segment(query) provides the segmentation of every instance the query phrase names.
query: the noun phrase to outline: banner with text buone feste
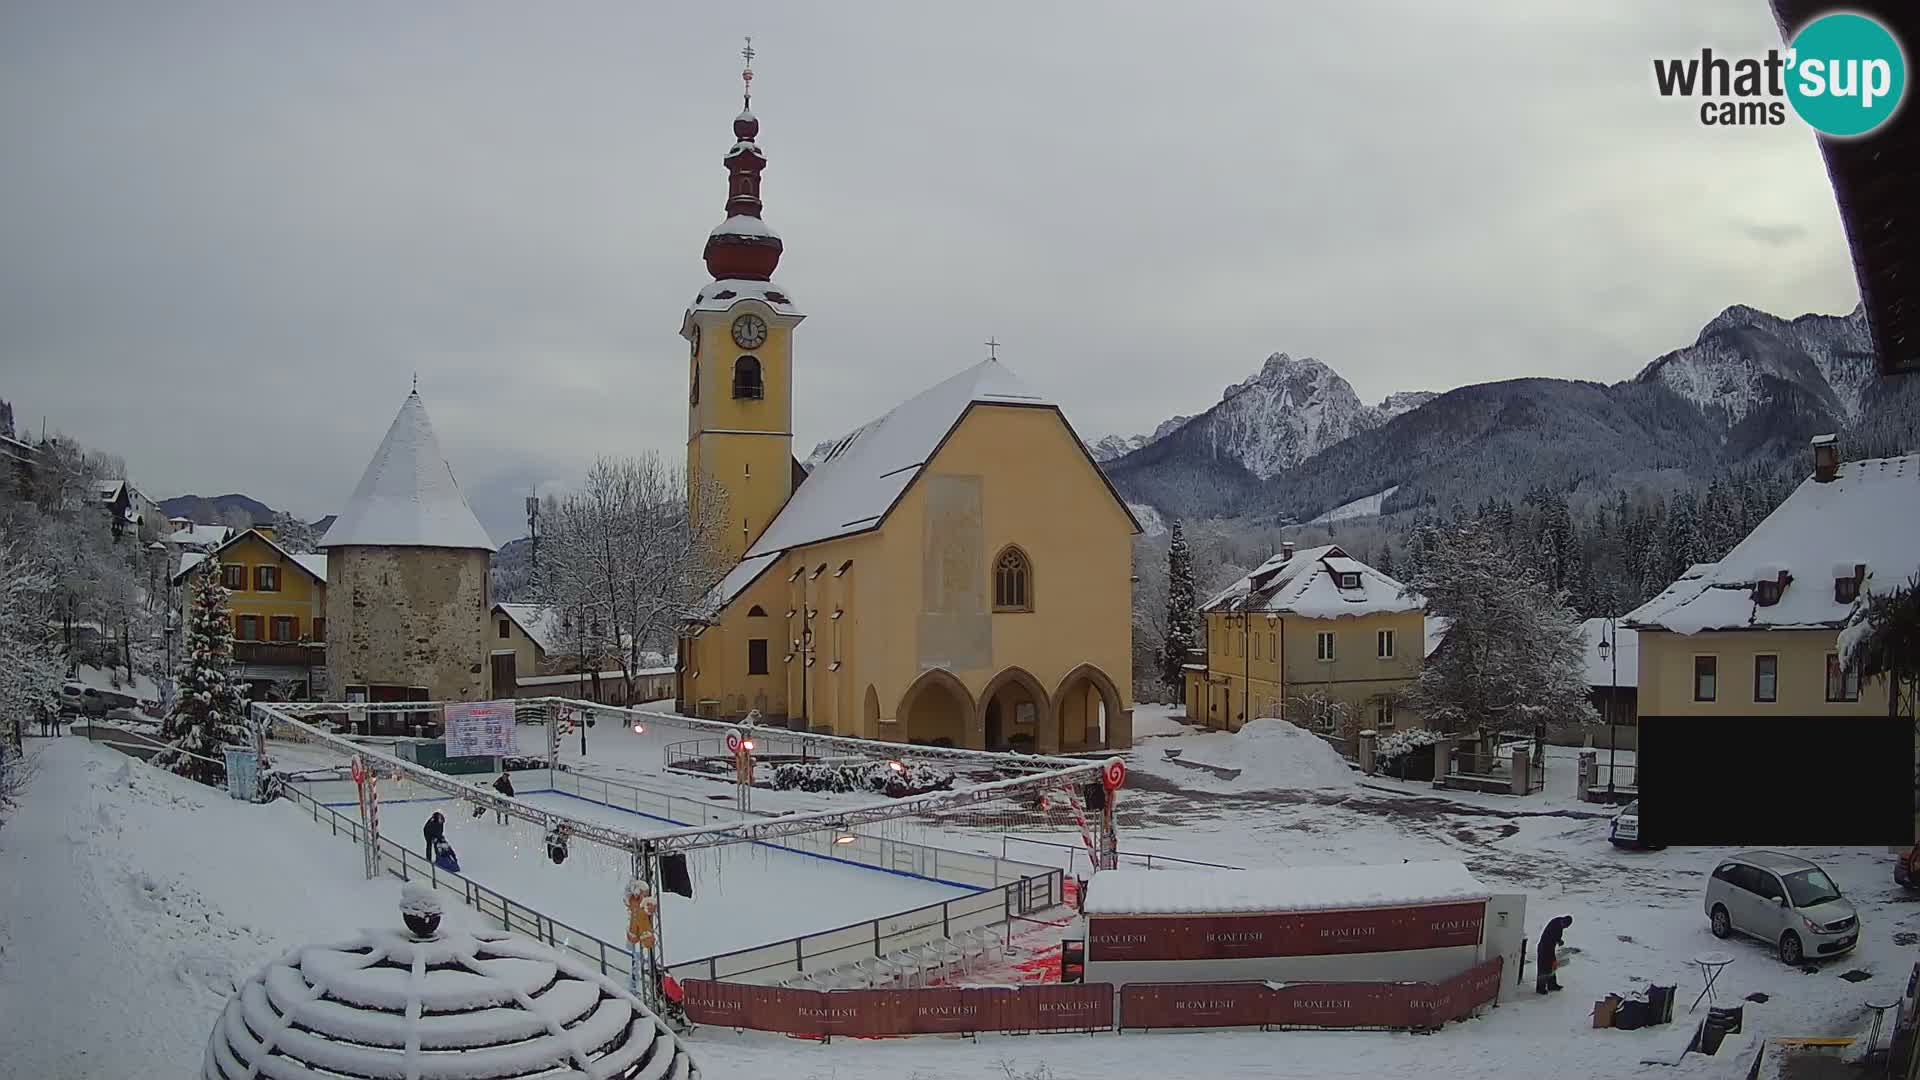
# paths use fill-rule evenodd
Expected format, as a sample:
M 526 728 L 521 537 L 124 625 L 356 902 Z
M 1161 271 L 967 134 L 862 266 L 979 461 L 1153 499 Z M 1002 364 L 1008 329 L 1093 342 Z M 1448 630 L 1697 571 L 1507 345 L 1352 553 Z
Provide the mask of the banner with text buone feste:
M 1279 914 L 1248 914 L 1091 916 L 1089 920 L 1087 961 L 1117 961 L 1231 959 L 1348 954 L 1457 947 L 1480 944 L 1486 903 L 1477 902 Z

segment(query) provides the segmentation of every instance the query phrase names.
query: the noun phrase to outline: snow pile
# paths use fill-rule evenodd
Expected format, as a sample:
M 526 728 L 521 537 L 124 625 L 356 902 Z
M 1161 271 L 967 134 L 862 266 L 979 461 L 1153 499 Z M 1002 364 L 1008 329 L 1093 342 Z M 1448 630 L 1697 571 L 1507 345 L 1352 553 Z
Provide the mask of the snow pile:
M 1356 775 L 1344 758 L 1323 739 L 1286 721 L 1274 718 L 1250 720 L 1240 731 L 1229 736 L 1193 740 L 1197 745 L 1183 751 L 1180 759 L 1220 769 L 1240 770 L 1232 785 L 1241 790 L 1346 788 L 1357 784 Z

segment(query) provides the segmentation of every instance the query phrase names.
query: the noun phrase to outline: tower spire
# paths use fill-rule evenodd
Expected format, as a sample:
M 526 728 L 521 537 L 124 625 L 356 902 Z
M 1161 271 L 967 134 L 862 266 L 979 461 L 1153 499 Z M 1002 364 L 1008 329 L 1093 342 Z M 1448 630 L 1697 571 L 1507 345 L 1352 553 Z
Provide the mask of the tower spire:
M 760 126 L 751 110 L 752 62 L 757 54 L 749 35 L 740 53 L 745 63 L 741 73 L 743 88 L 743 108 L 732 124 L 736 141 L 723 160 L 729 174 L 729 193 L 725 208 L 727 219 L 711 232 L 703 255 L 708 269 L 715 279 L 769 280 L 777 266 L 784 246 L 776 233 L 762 221 L 761 174 L 767 162 L 755 142 Z

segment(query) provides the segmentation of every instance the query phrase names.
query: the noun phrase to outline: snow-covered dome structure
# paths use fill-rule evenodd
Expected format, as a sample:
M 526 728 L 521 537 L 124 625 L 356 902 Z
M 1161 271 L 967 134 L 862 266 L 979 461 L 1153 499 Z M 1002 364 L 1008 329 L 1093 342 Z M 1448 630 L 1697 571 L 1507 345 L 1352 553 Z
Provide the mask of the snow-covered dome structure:
M 501 933 L 444 932 L 424 939 L 402 930 L 368 929 L 352 940 L 291 950 L 240 986 L 213 1027 L 204 1059 L 203 1080 L 239 1080 L 256 1076 L 276 1080 L 475 1080 L 636 1080 L 690 1080 L 701 1074 L 673 1032 L 621 984 L 534 942 Z

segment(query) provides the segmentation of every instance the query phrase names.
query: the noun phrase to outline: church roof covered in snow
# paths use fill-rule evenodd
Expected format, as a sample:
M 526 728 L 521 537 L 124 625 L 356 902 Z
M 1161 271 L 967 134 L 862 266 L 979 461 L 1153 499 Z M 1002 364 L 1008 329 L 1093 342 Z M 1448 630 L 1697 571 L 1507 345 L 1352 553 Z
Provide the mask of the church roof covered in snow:
M 1404 594 L 1402 583 L 1351 557 L 1335 544 L 1295 551 L 1278 553 L 1209 600 L 1203 610 L 1249 611 L 1319 618 L 1424 610 L 1424 599 Z M 1341 575 L 1358 575 L 1354 587 L 1341 588 Z
M 1717 563 L 1695 565 L 1655 597 L 1622 620 L 1631 627 L 1689 634 L 1714 630 L 1766 630 L 1840 627 L 1849 616 L 1853 601 L 1841 599 L 1837 579 L 1858 579 L 1858 593 L 1900 588 L 1920 566 L 1920 454 L 1840 463 L 1831 482 L 1809 478 Z M 1778 591 L 1777 599 L 1762 595 L 1761 582 Z
M 460 492 L 417 391 L 409 394 L 346 505 L 320 542 L 320 547 L 363 546 L 400 546 L 498 550 Z
M 1440 861 L 1363 866 L 1294 867 L 1232 871 L 1172 871 L 1130 867 L 1098 871 L 1090 884 L 1084 909 L 1088 916 L 1283 912 L 1371 908 L 1485 900 L 1493 894 L 1458 861 Z
M 669 1080 L 696 1078 L 700 1072 L 677 1037 L 626 988 L 580 962 L 529 940 L 498 932 L 448 933 L 422 939 L 404 931 L 371 929 L 343 942 L 290 950 L 242 984 L 228 1001 L 209 1037 L 201 1074 L 209 1080 L 237 1080 L 252 1076 L 403 1077 L 427 1079 L 571 1077 L 593 1080 L 646 1076 Z

